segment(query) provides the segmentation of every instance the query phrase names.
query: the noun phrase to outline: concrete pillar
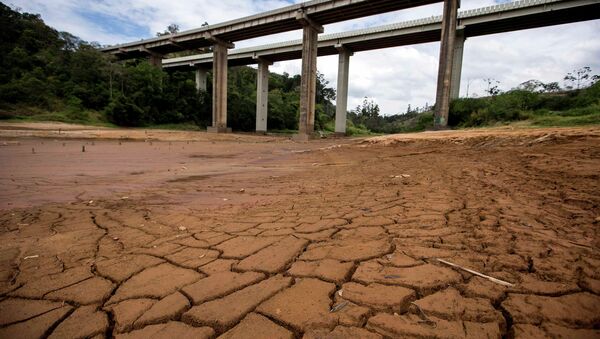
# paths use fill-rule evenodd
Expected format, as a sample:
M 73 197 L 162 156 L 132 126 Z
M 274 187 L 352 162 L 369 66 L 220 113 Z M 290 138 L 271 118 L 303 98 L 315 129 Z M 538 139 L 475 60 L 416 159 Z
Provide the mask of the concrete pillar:
M 300 102 L 299 133 L 296 137 L 297 140 L 307 140 L 314 134 L 314 125 L 316 98 L 317 53 L 318 33 L 323 33 L 323 28 L 307 17 L 305 13 L 297 13 L 297 19 L 303 26 L 302 70 L 301 75 Z
M 156 67 L 161 68 L 162 68 L 162 55 L 155 54 L 151 54 L 149 58 L 149 60 L 150 64 Z
M 350 58 L 353 54 L 350 50 L 341 45 L 335 45 L 336 49 L 338 49 L 339 53 L 337 84 L 336 106 L 335 125 L 335 133 L 345 135 L 346 133 L 347 106 L 348 92 L 349 64 Z
M 195 78 L 196 88 L 198 92 L 205 91 L 207 90 L 207 73 L 208 75 L 207 69 L 199 65 L 196 69 L 195 74 Z
M 140 52 L 143 52 L 147 54 L 149 59 L 149 63 L 154 66 L 160 68 L 162 68 L 162 61 L 163 55 L 160 54 L 148 49 L 146 46 L 141 46 L 139 49 Z
M 453 59 L 452 68 L 452 75 L 450 100 L 459 98 L 462 69 L 464 43 L 466 39 L 464 35 L 464 29 L 458 29 L 456 33 L 456 38 L 455 42 Z
M 256 110 L 256 133 L 265 133 L 267 130 L 268 99 L 269 68 L 269 67 L 273 62 L 258 58 L 257 81 Z
M 434 129 L 443 129 L 447 127 L 448 119 L 452 74 L 452 70 L 456 33 L 457 13 L 459 5 L 459 0 L 445 0 L 442 23 L 440 53 L 436 99 L 436 103 L 434 121 Z
M 231 132 L 231 129 L 227 127 L 227 65 L 228 45 L 218 42 L 214 44 L 213 51 L 213 88 L 212 103 L 213 107 L 212 116 L 212 126 L 207 128 L 207 131 L 217 133 Z

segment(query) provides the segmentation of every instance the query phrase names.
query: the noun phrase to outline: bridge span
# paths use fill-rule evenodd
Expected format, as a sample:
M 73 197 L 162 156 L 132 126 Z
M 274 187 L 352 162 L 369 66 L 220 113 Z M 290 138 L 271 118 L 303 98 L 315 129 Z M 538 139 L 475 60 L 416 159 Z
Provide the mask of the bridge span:
M 526 0 L 458 12 L 457 37 L 455 46 L 450 99 L 459 97 L 463 46 L 467 38 L 485 35 L 595 19 L 600 18 L 600 2 L 593 0 Z M 317 56 L 339 55 L 339 60 L 336 113 L 336 133 L 346 133 L 346 120 L 348 84 L 348 69 L 349 57 L 355 52 L 439 41 L 441 34 L 442 15 L 364 29 L 332 34 L 320 35 L 317 45 Z M 257 132 L 266 131 L 267 103 L 263 91 L 268 91 L 268 79 L 262 72 L 268 72 L 268 66 L 273 62 L 302 59 L 302 39 L 232 50 L 228 56 L 228 66 L 258 65 Z M 212 67 L 213 53 L 207 53 L 162 60 L 162 67 L 181 70 L 195 69 L 198 90 L 206 90 L 206 72 Z
M 458 12 L 458 0 L 444 0 L 444 15 L 354 31 L 317 36 L 323 31 L 322 24 L 438 2 L 430 0 L 420 1 L 359 0 L 316 0 L 220 24 L 151 39 L 104 48 L 104 52 L 113 54 L 121 59 L 149 56 L 153 64 L 166 68 L 195 69 L 198 90 L 206 89 L 206 73 L 212 67 L 213 75 L 213 123 L 209 131 L 220 132 L 228 131 L 226 99 L 227 79 L 227 66 L 258 64 L 256 130 L 261 133 L 267 130 L 268 67 L 274 62 L 287 60 L 302 59 L 302 81 L 301 85 L 299 139 L 308 139 L 314 131 L 314 112 L 316 81 L 316 56 L 339 54 L 336 120 L 336 133 L 345 133 L 348 85 L 348 72 L 350 57 L 354 52 L 414 44 L 441 41 L 436 102 L 435 127 L 442 128 L 446 127 L 450 99 L 458 97 L 462 64 L 463 47 L 466 38 L 484 35 L 596 19 L 600 18 L 600 0 L 525 0 Z M 227 51 L 235 41 L 291 30 L 303 28 L 303 39 Z M 177 58 L 163 59 L 163 54 L 206 47 L 212 44 L 214 52 Z
M 322 25 L 444 1 L 444 0 L 313 0 L 223 23 L 141 41 L 123 44 L 104 48 L 104 52 L 113 54 L 122 59 L 138 57 L 142 55 L 150 56 L 151 61 L 155 66 L 160 66 L 163 55 L 177 51 L 190 50 L 213 45 L 213 110 L 212 125 L 208 130 L 214 132 L 226 132 L 231 130 L 227 127 L 227 59 L 228 49 L 235 47 L 233 42 L 267 35 L 300 29 L 303 31 L 302 76 L 300 92 L 300 118 L 298 139 L 306 140 L 313 134 L 316 91 L 316 47 L 318 34 L 323 32 Z M 445 0 L 449 4 L 458 7 L 458 0 Z

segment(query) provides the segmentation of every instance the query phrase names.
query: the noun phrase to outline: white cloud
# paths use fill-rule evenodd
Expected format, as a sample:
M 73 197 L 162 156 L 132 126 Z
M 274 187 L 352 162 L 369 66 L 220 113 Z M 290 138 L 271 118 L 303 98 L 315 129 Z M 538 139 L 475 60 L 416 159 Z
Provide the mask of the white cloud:
M 212 24 L 234 19 L 302 1 L 268 0 L 190 0 L 186 1 L 152 0 L 12 0 L 12 4 L 28 12 L 39 13 L 48 24 L 60 30 L 67 31 L 89 41 L 97 41 L 103 44 L 113 44 L 148 38 L 163 30 L 171 23 L 177 23 L 182 30 L 196 28 L 206 21 Z M 560 81 L 566 73 L 582 66 L 591 66 L 596 73 L 600 73 L 600 40 L 596 37 L 600 29 L 600 20 L 472 38 L 465 42 L 461 90 L 461 95 L 465 94 L 469 83 L 469 93 L 482 94 L 486 86 L 482 79 L 493 78 L 500 81 L 500 88 L 506 90 L 530 79 L 537 79 L 545 82 Z M 357 106 L 365 95 L 374 98 L 385 114 L 404 112 L 409 103 L 413 107 L 434 103 L 439 51 L 439 42 L 357 53 L 351 58 L 350 69 L 349 108 Z M 441 3 L 333 24 L 325 26 L 326 33 L 333 33 L 437 15 L 442 11 Z M 295 31 L 244 41 L 236 42 L 236 48 L 301 38 L 301 31 Z M 337 74 L 337 56 L 318 58 L 318 67 L 328 81 L 335 87 Z M 300 73 L 300 60 L 276 63 L 272 66 L 271 71 L 295 74 Z M 462 0 L 462 10 L 497 4 L 494 0 Z M 110 18 L 110 20 L 93 20 L 93 18 Z

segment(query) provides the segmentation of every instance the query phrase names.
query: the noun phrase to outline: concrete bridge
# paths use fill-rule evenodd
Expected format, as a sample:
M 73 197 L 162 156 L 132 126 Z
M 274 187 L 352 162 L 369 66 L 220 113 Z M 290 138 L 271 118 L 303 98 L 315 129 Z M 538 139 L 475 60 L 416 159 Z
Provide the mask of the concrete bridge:
M 442 128 L 446 126 L 450 99 L 458 97 L 464 40 L 469 37 L 567 23 L 600 18 L 600 0 L 525 0 L 458 13 L 458 0 L 444 0 L 444 15 L 378 27 L 317 37 L 324 24 L 432 3 L 440 1 L 406 1 L 374 0 L 352 1 L 316 0 L 220 24 L 161 37 L 105 48 L 104 52 L 113 54 L 122 59 L 149 56 L 154 65 L 172 68 L 196 67 L 196 82 L 199 89 L 206 89 L 206 73 L 212 66 L 213 74 L 213 124 L 208 131 L 221 132 L 228 131 L 226 99 L 227 81 L 227 66 L 258 64 L 256 131 L 262 132 L 267 130 L 268 66 L 277 61 L 302 59 L 302 76 L 300 106 L 299 139 L 307 139 L 314 132 L 314 113 L 316 82 L 316 56 L 339 54 L 339 60 L 336 120 L 336 132 L 345 134 L 347 102 L 349 58 L 355 52 L 442 40 L 436 98 L 435 127 Z M 227 49 L 232 47 L 234 41 L 291 30 L 303 28 L 303 39 L 280 43 L 235 50 L 228 56 Z M 161 60 L 163 55 L 178 51 L 206 47 L 213 44 L 213 53 Z
M 103 49 L 104 52 L 111 53 L 122 59 L 144 56 L 150 56 L 152 63 L 158 66 L 163 55 L 176 51 L 191 50 L 209 46 L 213 46 L 213 121 L 209 131 L 218 132 L 231 131 L 227 126 L 227 56 L 229 48 L 234 48 L 233 42 L 298 29 L 303 29 L 302 76 L 300 94 L 300 112 L 299 139 L 307 139 L 314 133 L 314 122 L 316 82 L 317 35 L 323 32 L 323 25 L 351 19 L 435 3 L 443 0 L 313 0 L 307 2 L 282 8 L 227 22 L 142 41 L 113 46 Z M 458 0 L 445 0 L 450 7 L 458 7 Z
M 463 49 L 466 38 L 489 34 L 512 31 L 600 18 L 600 2 L 592 0 L 526 0 L 459 12 L 457 34 L 455 44 L 450 99 L 459 97 Z M 439 41 L 441 32 L 442 16 L 434 16 L 426 18 L 341 33 L 322 35 L 318 38 L 317 55 L 322 56 L 339 54 L 339 59 L 336 112 L 336 133 L 346 133 L 346 119 L 348 84 L 348 66 L 350 56 L 355 52 L 407 45 Z M 257 132 L 266 132 L 268 79 L 268 66 L 274 62 L 298 59 L 302 58 L 302 39 L 232 50 L 228 57 L 228 66 L 238 66 L 258 64 L 257 122 L 256 127 Z M 213 53 L 196 55 L 162 60 L 162 68 L 172 68 L 180 70 L 195 69 L 198 90 L 206 90 L 206 77 L 208 70 L 212 67 Z

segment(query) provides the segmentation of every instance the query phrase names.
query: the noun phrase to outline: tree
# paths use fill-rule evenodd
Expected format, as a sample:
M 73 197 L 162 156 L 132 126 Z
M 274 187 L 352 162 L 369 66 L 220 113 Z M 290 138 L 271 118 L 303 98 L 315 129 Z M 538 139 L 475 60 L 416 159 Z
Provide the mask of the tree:
M 358 125 L 362 125 L 367 128 L 373 131 L 379 131 L 383 123 L 383 119 L 379 116 L 380 110 L 379 106 L 374 100 L 367 97 L 364 97 L 362 104 L 357 106 L 350 116 L 354 124 Z
M 501 93 L 501 89 L 500 91 L 498 84 L 499 86 L 500 82 L 496 80 L 491 78 L 484 79 L 484 80 L 487 84 L 487 89 L 484 91 L 491 96 L 495 96 Z
M 362 105 L 358 105 L 355 111 L 356 111 L 357 116 L 360 118 L 368 119 L 375 118 L 379 117 L 380 109 L 377 103 L 375 103 L 373 99 L 370 99 L 364 96 Z
M 335 100 L 336 96 L 336 92 L 333 88 L 327 87 L 329 85 L 329 81 L 326 80 L 323 74 L 317 71 L 317 75 L 316 96 L 316 103 L 323 103 L 331 100 Z
M 522 83 L 518 86 L 518 88 L 529 92 L 543 92 L 544 90 L 544 83 L 538 80 L 533 79 Z
M 558 83 L 559 82 L 551 82 L 549 83 L 543 84 L 543 91 L 546 92 L 551 93 L 560 91 L 561 89 Z
M 516 89 L 524 90 L 528 92 L 537 93 L 548 93 L 561 91 L 558 82 L 543 83 L 542 81 L 532 79 L 522 83 Z
M 79 38 L 67 32 L 59 32 L 59 37 L 63 42 L 63 49 L 66 50 L 71 51 L 75 51 L 81 47 L 81 45 L 86 43 Z
M 568 89 L 573 89 L 575 85 L 577 90 L 581 89 L 582 87 L 586 87 L 594 83 L 599 79 L 599 75 L 591 75 L 592 70 L 588 65 L 574 71 L 566 74 L 563 80 L 565 81 L 566 87 Z
M 166 30 L 163 32 L 158 32 L 157 31 L 156 36 L 161 36 L 170 35 L 178 33 L 180 29 L 178 24 L 173 23 L 169 25 L 168 25 Z

